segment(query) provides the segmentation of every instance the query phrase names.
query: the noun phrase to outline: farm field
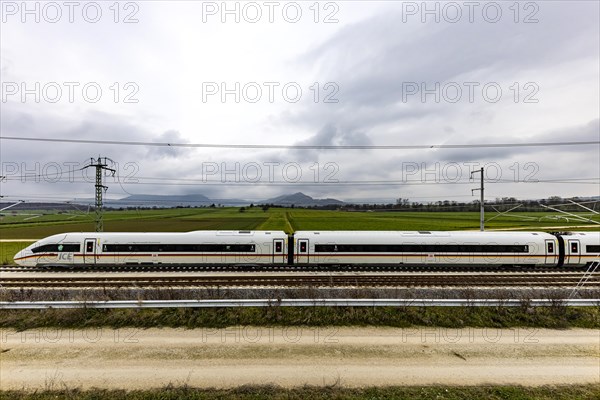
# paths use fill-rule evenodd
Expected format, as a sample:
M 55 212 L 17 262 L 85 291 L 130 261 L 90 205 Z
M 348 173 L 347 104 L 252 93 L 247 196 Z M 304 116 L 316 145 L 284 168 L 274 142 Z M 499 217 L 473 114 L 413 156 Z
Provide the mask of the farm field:
M 197 230 L 282 230 L 288 233 L 300 230 L 479 230 L 479 212 L 357 212 L 280 208 L 271 208 L 266 211 L 256 207 L 240 212 L 240 208 L 198 208 L 110 211 L 104 212 L 104 230 L 118 232 L 127 231 L 142 232 L 146 231 L 175 232 L 183 232 Z M 15 242 L 6 242 L 6 240 L 36 240 L 56 233 L 90 231 L 94 231 L 94 213 L 63 213 L 39 211 L 35 212 L 28 211 L 27 214 L 10 213 L 0 218 L 0 263 L 4 264 L 11 263 L 14 254 L 31 243 L 31 241 Z M 556 213 L 538 212 L 536 213 L 516 213 L 498 217 L 486 222 L 486 229 L 555 230 L 599 230 L 600 225 L 595 226 L 557 216 Z M 485 218 L 492 218 L 497 214 L 489 213 Z M 596 216 L 595 220 L 600 222 L 600 217 Z M 32 215 L 40 215 L 32 219 Z

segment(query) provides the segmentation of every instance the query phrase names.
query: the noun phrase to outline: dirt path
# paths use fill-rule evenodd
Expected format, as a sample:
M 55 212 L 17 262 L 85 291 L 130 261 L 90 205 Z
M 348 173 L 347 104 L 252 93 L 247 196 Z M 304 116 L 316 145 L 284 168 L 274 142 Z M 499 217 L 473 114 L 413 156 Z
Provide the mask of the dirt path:
M 178 329 L 66 330 L 19 331 L 1 330 L 0 385 L 1 389 L 72 388 L 76 387 L 131 388 L 160 387 L 169 384 L 187 384 L 199 387 L 229 387 L 244 384 L 275 384 L 288 387 L 307 384 L 318 385 L 339 384 L 345 386 L 446 384 L 457 385 L 504 384 L 534 385 L 580 383 L 600 383 L 600 330 L 592 330 L 470 329 L 312 328 L 269 328 L 234 327 L 222 330 L 208 329 L 182 330 Z

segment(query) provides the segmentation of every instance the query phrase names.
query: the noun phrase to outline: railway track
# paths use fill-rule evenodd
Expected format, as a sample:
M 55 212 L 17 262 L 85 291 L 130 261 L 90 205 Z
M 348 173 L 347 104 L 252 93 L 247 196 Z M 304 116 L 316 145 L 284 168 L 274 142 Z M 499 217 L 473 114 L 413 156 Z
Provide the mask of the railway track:
M 145 265 L 101 265 L 90 267 L 73 268 L 57 267 L 44 267 L 0 266 L 0 274 L 10 272 L 20 272 L 27 273 L 36 272 L 59 273 L 69 272 L 86 273 L 135 273 L 170 272 L 287 272 L 412 272 L 416 273 L 441 272 L 475 272 L 490 273 L 491 266 L 463 265 L 435 265 L 431 264 L 421 265 L 354 265 L 350 266 L 340 265 L 304 265 L 300 266 L 292 265 L 235 265 L 231 266 L 202 264 L 196 265 L 165 265 L 159 264 Z M 508 266 L 493 266 L 493 272 L 546 273 L 586 271 L 587 267 L 574 267 L 570 266 L 554 267 L 540 267 L 524 266 L 520 267 Z
M 15 274 L 0 276 L 0 287 L 5 288 L 119 288 L 142 287 L 309 287 L 576 287 L 584 276 L 585 272 L 560 272 L 546 273 L 540 272 L 532 273 L 498 272 L 472 273 L 389 273 L 385 274 L 359 273 L 348 274 L 338 273 L 299 273 L 223 274 L 161 274 L 157 275 L 137 274 L 124 276 L 120 274 L 84 275 L 64 274 L 60 276 L 53 274 L 38 274 L 34 276 Z M 595 273 L 588 276 L 585 288 L 600 288 L 600 273 Z

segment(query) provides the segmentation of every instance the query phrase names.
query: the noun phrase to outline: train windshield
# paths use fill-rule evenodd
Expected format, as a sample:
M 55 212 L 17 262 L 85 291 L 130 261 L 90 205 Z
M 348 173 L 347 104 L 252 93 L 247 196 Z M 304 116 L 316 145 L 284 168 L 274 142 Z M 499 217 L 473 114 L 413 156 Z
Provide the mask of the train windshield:
M 80 244 L 67 244 L 57 243 L 55 244 L 47 244 L 36 247 L 31 249 L 32 253 L 60 252 L 80 252 Z

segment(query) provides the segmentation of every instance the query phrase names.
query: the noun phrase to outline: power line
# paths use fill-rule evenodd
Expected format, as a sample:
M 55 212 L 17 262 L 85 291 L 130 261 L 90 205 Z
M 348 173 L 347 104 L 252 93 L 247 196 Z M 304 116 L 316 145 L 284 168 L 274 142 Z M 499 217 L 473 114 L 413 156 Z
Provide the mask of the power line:
M 44 178 L 50 178 L 48 179 L 59 178 L 65 174 L 74 175 L 75 172 L 82 171 L 86 169 L 86 167 L 82 167 L 80 168 L 64 171 L 62 169 L 55 172 L 50 172 L 43 174 L 37 174 L 33 173 L 23 172 L 19 175 L 12 175 L 2 176 L 3 180 L 20 180 Z M 93 182 L 93 179 L 90 179 L 90 182 Z
M 342 180 L 335 182 L 314 182 L 317 183 L 336 183 L 359 184 L 364 183 L 375 184 L 379 183 L 384 184 L 389 184 L 426 181 L 428 183 L 435 183 L 439 181 L 446 181 L 460 183 L 467 183 L 464 179 L 458 181 L 437 176 L 437 179 L 423 179 L 383 180 Z M 486 179 L 486 182 L 493 183 L 497 182 L 504 183 L 564 183 L 590 181 L 600 181 L 600 177 L 586 177 L 584 178 L 568 178 L 546 179 L 529 179 L 525 180 L 503 179 Z M 186 182 L 209 183 L 225 183 L 221 180 L 201 178 L 172 178 L 164 177 L 134 176 L 133 179 L 153 181 L 165 181 L 172 182 L 179 181 Z M 257 181 L 256 183 L 285 183 L 285 181 Z M 255 183 L 249 179 L 240 179 L 251 183 Z M 132 184 L 138 182 L 123 182 L 127 184 Z M 304 183 L 307 181 L 299 181 L 299 183 Z
M 127 192 L 122 185 L 143 185 L 166 186 L 283 186 L 375 186 L 398 185 L 470 185 L 473 183 L 465 180 L 457 181 L 447 179 L 442 177 L 434 178 L 407 180 L 374 180 L 350 181 L 346 180 L 330 181 L 275 181 L 257 181 L 245 179 L 231 180 L 178 179 L 154 178 L 135 178 L 137 182 L 118 182 L 125 193 Z M 596 185 L 600 184 L 600 178 L 586 178 L 582 179 L 578 178 L 550 179 L 520 180 L 504 179 L 484 180 L 488 184 L 521 184 L 525 183 L 529 184 L 548 183 L 546 184 L 581 185 Z M 49 181 L 44 183 L 52 184 L 63 183 L 90 183 L 90 181 L 85 179 L 77 179 L 61 178 L 63 179 Z M 40 183 L 40 181 L 29 180 L 16 177 L 7 179 L 7 181 L 27 183 L 30 182 Z
M 393 179 L 377 180 L 373 179 L 361 180 L 330 180 L 326 181 L 304 180 L 293 181 L 289 180 L 258 180 L 237 176 L 233 179 L 183 178 L 151 176 L 135 176 L 123 178 L 118 175 L 113 175 L 121 186 L 126 185 L 204 185 L 208 186 L 215 185 L 253 184 L 262 185 L 370 185 L 435 184 L 470 184 L 471 180 L 467 178 L 449 178 L 439 175 L 432 177 L 427 176 L 419 179 L 417 174 L 413 174 L 416 179 Z M 74 171 L 32 175 L 27 174 L 5 176 L 4 181 L 20 181 L 24 183 L 33 182 L 40 184 L 41 178 L 48 178 L 47 183 L 93 183 L 95 180 L 85 177 L 74 177 L 73 172 L 85 169 L 81 168 Z M 587 184 L 600 184 L 600 177 L 588 177 L 564 178 L 542 179 L 501 179 L 503 178 L 485 179 L 485 183 L 495 184 L 526 183 Z M 70 177 L 61 177 L 67 173 Z
M 190 143 L 152 142 L 128 141 L 79 139 L 51 138 L 0 136 L 0 140 L 47 142 L 87 144 L 140 146 L 169 147 L 194 148 L 251 149 L 284 149 L 307 150 L 406 150 L 429 149 L 456 149 L 479 148 L 505 148 L 528 147 L 547 147 L 570 146 L 600 145 L 600 141 L 584 141 L 550 142 L 506 143 L 451 144 L 404 145 L 290 145 L 268 144 L 224 144 Z

